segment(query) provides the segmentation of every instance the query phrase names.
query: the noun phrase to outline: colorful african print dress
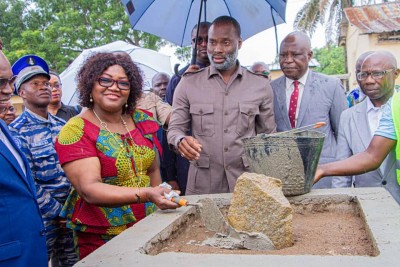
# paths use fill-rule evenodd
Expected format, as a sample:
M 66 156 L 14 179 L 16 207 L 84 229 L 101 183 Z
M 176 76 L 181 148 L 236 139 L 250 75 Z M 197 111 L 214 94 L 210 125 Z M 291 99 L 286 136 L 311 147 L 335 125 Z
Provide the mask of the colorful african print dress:
M 147 170 L 151 165 L 155 157 L 155 146 L 160 147 L 155 134 L 159 128 L 159 123 L 145 112 L 137 109 L 132 116 L 137 128 L 124 135 L 112 134 L 105 130 L 80 117 L 71 118 L 60 132 L 55 147 L 61 164 L 89 157 L 98 157 L 101 165 L 101 176 L 106 184 L 130 187 L 150 187 L 150 178 L 147 174 Z M 156 206 L 152 203 L 132 204 L 114 208 L 102 207 L 90 204 L 82 200 L 74 188 L 68 197 L 60 216 L 67 218 L 67 227 L 72 229 L 79 240 L 79 233 L 93 233 L 104 239 L 104 243 L 156 210 Z M 83 255 L 78 243 L 78 250 L 81 260 Z

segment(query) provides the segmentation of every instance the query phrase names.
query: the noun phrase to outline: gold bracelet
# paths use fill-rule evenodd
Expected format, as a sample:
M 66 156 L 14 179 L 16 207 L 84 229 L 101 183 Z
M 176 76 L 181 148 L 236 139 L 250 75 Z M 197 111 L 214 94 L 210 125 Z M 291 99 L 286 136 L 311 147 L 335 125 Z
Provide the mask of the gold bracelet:
M 135 194 L 137 198 L 137 199 L 136 203 L 139 204 L 141 203 L 140 190 L 140 186 L 138 189 L 138 193 L 135 193 Z

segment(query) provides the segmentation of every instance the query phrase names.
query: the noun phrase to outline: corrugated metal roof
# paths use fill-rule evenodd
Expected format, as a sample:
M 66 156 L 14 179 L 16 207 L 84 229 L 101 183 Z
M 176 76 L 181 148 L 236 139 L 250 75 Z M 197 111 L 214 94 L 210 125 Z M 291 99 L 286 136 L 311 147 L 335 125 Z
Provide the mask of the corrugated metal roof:
M 360 29 L 364 33 L 380 33 L 387 32 L 400 31 L 400 4 L 397 0 L 396 2 L 385 3 L 377 5 L 370 5 L 357 7 L 345 8 L 344 11 L 349 22 L 350 23 Z

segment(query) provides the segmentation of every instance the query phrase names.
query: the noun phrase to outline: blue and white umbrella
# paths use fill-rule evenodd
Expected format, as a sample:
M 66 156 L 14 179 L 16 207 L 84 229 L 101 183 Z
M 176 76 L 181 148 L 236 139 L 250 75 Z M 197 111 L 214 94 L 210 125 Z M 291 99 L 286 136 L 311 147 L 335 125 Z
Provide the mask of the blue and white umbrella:
M 157 36 L 176 44 L 180 46 L 187 46 L 191 44 L 191 32 L 193 27 L 201 21 L 207 21 L 211 22 L 216 18 L 223 15 L 231 16 L 237 20 L 241 26 L 242 34 L 242 39 L 244 40 L 260 32 L 275 26 L 285 22 L 285 18 L 286 0 L 121 0 L 133 29 L 143 31 Z

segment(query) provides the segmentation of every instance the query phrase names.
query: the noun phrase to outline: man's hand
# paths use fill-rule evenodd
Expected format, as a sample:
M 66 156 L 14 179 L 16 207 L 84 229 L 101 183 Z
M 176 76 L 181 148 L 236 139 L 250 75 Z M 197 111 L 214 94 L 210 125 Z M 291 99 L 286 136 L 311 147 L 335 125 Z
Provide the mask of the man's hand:
M 199 159 L 202 146 L 196 139 L 190 136 L 186 136 L 180 141 L 178 146 L 178 150 L 182 157 L 183 157 L 189 160 L 197 160 Z
M 323 165 L 319 165 L 316 171 L 316 173 L 314 177 L 314 184 L 318 182 L 318 181 L 326 175 L 322 174 L 324 173 L 323 169 Z

